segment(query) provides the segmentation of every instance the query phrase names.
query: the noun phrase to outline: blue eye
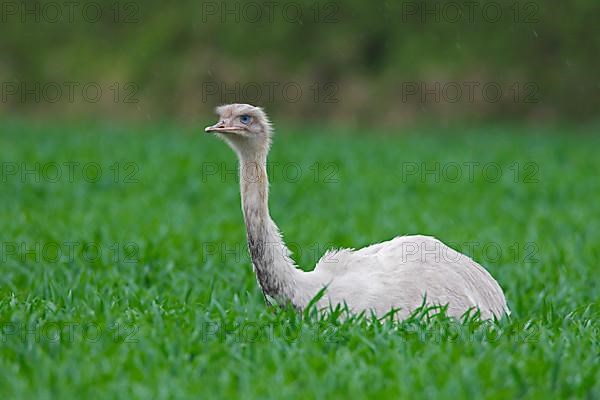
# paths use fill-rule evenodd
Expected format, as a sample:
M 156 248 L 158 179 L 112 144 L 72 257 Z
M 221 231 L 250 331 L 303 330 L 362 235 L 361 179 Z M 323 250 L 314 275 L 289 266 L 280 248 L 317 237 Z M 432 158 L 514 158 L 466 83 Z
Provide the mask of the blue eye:
M 251 119 L 252 118 L 248 115 L 244 115 L 240 116 L 240 122 L 246 125 L 250 123 Z

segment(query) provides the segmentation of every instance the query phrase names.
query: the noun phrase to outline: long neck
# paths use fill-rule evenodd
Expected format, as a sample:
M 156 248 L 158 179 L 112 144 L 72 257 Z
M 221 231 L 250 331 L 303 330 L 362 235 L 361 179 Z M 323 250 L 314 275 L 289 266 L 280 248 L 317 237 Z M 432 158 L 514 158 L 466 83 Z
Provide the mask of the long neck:
M 264 294 L 271 297 L 279 302 L 293 302 L 297 290 L 298 276 L 303 272 L 296 268 L 290 257 L 290 253 L 283 240 L 280 231 L 269 215 L 268 204 L 268 180 L 266 168 L 266 152 L 247 155 L 240 154 L 240 183 L 242 206 L 246 228 L 248 245 L 259 284 Z

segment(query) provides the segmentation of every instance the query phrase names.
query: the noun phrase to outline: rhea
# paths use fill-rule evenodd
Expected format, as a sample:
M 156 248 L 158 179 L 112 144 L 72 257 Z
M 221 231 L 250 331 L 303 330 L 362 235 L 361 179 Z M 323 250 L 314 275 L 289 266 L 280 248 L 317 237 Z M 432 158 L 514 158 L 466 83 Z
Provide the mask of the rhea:
M 454 250 L 435 238 L 421 235 L 401 236 L 357 250 L 352 249 L 330 250 L 320 259 L 313 271 L 305 272 L 296 266 L 278 228 L 269 214 L 269 185 L 266 164 L 274 129 L 262 108 L 246 104 L 231 104 L 217 107 L 218 122 L 204 131 L 214 133 L 225 141 L 237 154 L 239 161 L 241 199 L 249 249 L 256 277 L 266 299 L 281 304 L 291 303 L 294 308 L 301 310 L 314 303 L 321 311 L 341 306 L 353 313 L 366 313 L 380 317 L 391 315 L 398 319 L 403 319 L 424 305 L 443 306 L 448 316 L 459 317 L 476 310 L 483 319 L 498 318 L 509 313 L 503 292 L 494 278 L 480 265 L 467 256 Z

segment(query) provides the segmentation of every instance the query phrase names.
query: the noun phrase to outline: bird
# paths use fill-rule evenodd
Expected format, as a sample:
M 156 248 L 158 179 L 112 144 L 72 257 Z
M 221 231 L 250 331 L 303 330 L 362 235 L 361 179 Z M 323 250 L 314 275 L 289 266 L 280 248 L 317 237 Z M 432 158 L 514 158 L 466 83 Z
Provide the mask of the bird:
M 404 235 L 360 249 L 333 249 L 326 252 L 312 271 L 304 271 L 296 265 L 278 227 L 269 214 L 269 182 L 267 174 L 267 158 L 275 130 L 263 108 L 247 104 L 227 104 L 216 107 L 219 122 L 205 128 L 205 132 L 214 134 L 227 143 L 237 155 L 239 162 L 239 176 L 242 210 L 249 252 L 258 283 L 268 304 L 290 305 L 300 311 L 313 307 L 324 312 L 342 308 L 352 315 L 368 314 L 380 318 L 390 315 L 402 321 L 425 306 L 444 310 L 449 317 L 460 318 L 473 313 L 483 319 L 498 319 L 510 314 L 503 291 L 487 270 L 469 257 L 456 251 L 434 237 L 422 235 Z

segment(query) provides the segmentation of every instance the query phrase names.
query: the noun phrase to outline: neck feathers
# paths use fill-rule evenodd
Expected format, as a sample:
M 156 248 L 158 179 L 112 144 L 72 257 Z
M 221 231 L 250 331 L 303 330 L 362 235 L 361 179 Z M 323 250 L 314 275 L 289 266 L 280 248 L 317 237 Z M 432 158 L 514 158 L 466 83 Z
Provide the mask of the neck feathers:
M 290 257 L 290 253 L 283 241 L 281 234 L 269 215 L 268 206 L 268 179 L 266 169 L 266 153 L 265 155 L 251 158 L 245 157 L 240 157 L 240 185 L 243 211 L 247 234 L 247 239 L 250 253 L 259 284 L 264 294 L 269 296 L 280 302 L 293 301 L 295 291 L 297 287 L 297 274 L 301 272 L 296 269 L 294 264 Z

